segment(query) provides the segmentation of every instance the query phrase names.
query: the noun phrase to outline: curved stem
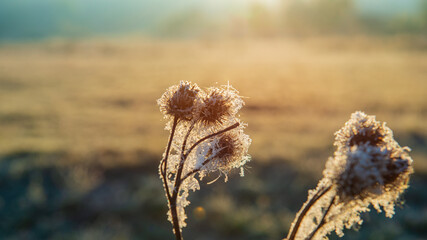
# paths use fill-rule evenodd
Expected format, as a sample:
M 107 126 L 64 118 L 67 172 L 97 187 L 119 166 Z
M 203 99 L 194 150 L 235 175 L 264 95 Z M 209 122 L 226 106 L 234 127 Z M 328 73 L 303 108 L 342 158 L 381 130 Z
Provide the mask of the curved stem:
M 327 192 L 331 189 L 331 186 L 327 187 L 325 187 L 318 190 L 308 202 L 304 205 L 297 218 L 297 220 L 293 226 L 292 226 L 288 235 L 287 240 L 294 240 L 298 230 L 303 220 L 307 213 L 310 209 L 317 201 L 319 199 Z
M 181 179 L 182 172 L 184 168 L 185 160 L 186 160 L 188 155 L 184 154 L 185 149 L 188 138 L 190 134 L 190 133 L 194 127 L 196 121 L 194 121 L 189 128 L 187 132 L 182 145 L 181 154 L 181 159 L 178 167 L 178 171 L 175 178 L 174 188 L 174 192 L 173 195 L 177 194 L 179 190 L 179 186 L 180 186 L 182 180 Z
M 336 196 L 334 196 L 331 200 L 327 208 L 323 214 L 321 220 L 319 224 L 309 235 L 306 239 L 307 240 L 311 240 L 317 232 L 326 222 L 325 220 L 326 216 L 329 212 L 336 198 Z
M 178 213 L 177 214 L 176 200 L 176 196 L 173 200 L 173 204 L 170 205 L 171 209 L 171 213 L 173 222 L 174 235 L 175 233 L 176 240 L 182 240 L 182 236 L 181 229 L 179 226 Z
M 179 222 L 176 203 L 180 188 L 182 181 L 181 177 L 184 167 L 185 162 L 187 158 L 191 152 L 197 145 L 206 140 L 210 138 L 223 133 L 239 126 L 238 122 L 222 130 L 204 137 L 195 143 L 184 153 L 187 139 L 191 131 L 194 126 L 194 124 L 191 125 L 186 135 L 183 143 L 181 155 L 181 159 L 180 163 L 178 167 L 178 171 L 175 177 L 175 182 L 173 191 L 170 203 L 172 219 L 175 235 L 177 240 L 182 240 L 181 232 L 181 228 L 179 226 Z M 186 176 L 185 178 L 187 178 L 187 174 Z
M 184 139 L 181 150 L 181 158 L 179 166 L 177 175 L 175 179 L 175 188 L 177 191 L 177 182 L 183 181 L 180 178 L 182 174 L 183 168 L 184 170 L 185 160 L 186 160 L 188 155 L 186 155 L 184 154 L 188 138 L 196 123 L 196 121 L 193 121 L 188 130 Z
M 160 169 L 165 189 L 168 199 L 168 200 L 170 204 L 171 197 L 170 190 L 169 192 L 169 187 L 167 181 L 168 179 L 166 175 L 167 167 L 167 163 L 171 146 L 175 132 L 177 124 L 178 124 L 178 118 L 175 117 L 173 121 L 171 132 L 168 143 L 164 159 L 161 161 L 160 165 Z
M 179 187 L 181 183 L 181 176 L 184 166 L 186 158 L 184 155 L 185 148 L 190 134 L 195 125 L 196 121 L 193 121 L 193 122 L 190 126 L 184 138 L 181 151 L 181 159 L 178 167 L 178 171 L 175 177 L 175 180 L 173 192 L 171 199 L 170 206 L 174 231 L 177 240 L 181 240 L 182 238 L 181 227 L 180 229 L 176 203 L 179 191 Z
M 188 138 L 196 123 L 196 119 L 195 121 L 193 121 L 188 130 L 184 139 L 182 146 L 181 155 L 185 154 L 184 153 Z
M 191 146 L 189 150 L 183 155 L 182 156 L 184 162 L 191 152 L 197 145 L 206 140 L 213 137 L 223 133 L 231 130 L 239 126 L 240 124 L 241 123 L 237 122 L 236 123 L 222 130 L 212 134 L 206 136 L 199 140 Z M 179 190 L 179 186 L 183 180 L 187 178 L 190 175 L 200 170 L 200 168 L 193 170 L 187 174 L 186 175 L 183 179 L 181 179 L 178 185 L 176 183 L 175 186 L 175 190 Z M 182 171 L 181 167 L 178 171 L 178 172 L 175 183 L 179 182 L 177 180 L 180 179 L 182 172 Z M 206 165 L 212 158 L 208 159 L 203 162 L 202 166 Z
M 175 135 L 176 127 L 178 123 L 178 119 L 176 116 L 173 121 L 171 132 L 166 150 L 164 159 L 161 161 L 160 165 L 160 169 L 161 175 L 165 189 L 168 200 L 168 203 L 170 207 L 172 214 L 173 215 L 177 215 L 176 208 L 171 206 L 176 205 L 176 199 L 174 202 L 173 200 L 169 190 L 167 172 L 167 164 L 170 151 L 174 135 Z M 177 240 L 181 240 L 182 239 L 181 234 L 179 228 L 179 226 L 176 226 L 175 222 L 173 222 L 173 226 L 175 235 Z
M 194 174 L 201 170 L 201 168 L 211 161 L 214 158 L 210 157 L 209 158 L 205 160 L 199 168 L 194 169 L 186 174 L 182 179 L 181 181 L 183 182 L 184 180 L 193 174 Z
M 209 135 L 199 140 L 191 146 L 189 150 L 185 153 L 185 157 L 187 157 L 196 146 L 202 142 L 210 138 L 223 133 L 233 129 L 239 126 L 240 124 L 241 123 L 237 122 L 236 123 L 222 130 L 215 133 Z

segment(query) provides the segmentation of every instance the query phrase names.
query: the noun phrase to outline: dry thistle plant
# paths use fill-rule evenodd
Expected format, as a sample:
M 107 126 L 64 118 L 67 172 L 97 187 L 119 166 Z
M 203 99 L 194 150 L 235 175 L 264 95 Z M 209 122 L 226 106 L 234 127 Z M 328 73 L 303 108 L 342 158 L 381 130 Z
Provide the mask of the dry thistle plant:
M 335 142 L 336 150 L 333 157 L 328 158 L 322 178 L 319 182 L 317 188 L 309 191 L 308 199 L 298 213 L 289 231 L 287 240 L 302 239 L 327 239 L 327 235 L 334 230 L 338 236 L 343 236 L 343 229 L 362 224 L 361 213 L 369 211 L 370 204 L 379 212 L 384 211 L 387 217 L 391 218 L 394 214 L 394 208 L 404 190 L 408 188 L 409 175 L 413 172 L 411 157 L 407 153 L 411 150 L 407 147 L 400 147 L 393 137 L 392 131 L 385 124 L 375 120 L 375 116 L 369 116 L 362 112 L 355 112 L 342 129 L 335 133 Z
M 187 218 L 184 208 L 190 203 L 187 199 L 190 190 L 194 191 L 200 189 L 199 181 L 209 173 L 216 172 L 225 176 L 225 182 L 227 178 L 227 174 L 231 169 L 240 168 L 240 173 L 243 177 L 243 165 L 250 160 L 248 149 L 252 140 L 242 132 L 245 126 L 237 117 L 237 113 L 244 103 L 236 90 L 230 86 L 214 87 L 209 88 L 206 92 L 201 90 L 197 85 L 182 80 L 179 85 L 171 86 L 158 101 L 161 111 L 167 121 L 166 130 L 170 130 L 170 137 L 164 154 L 159 166 L 159 173 L 164 185 L 169 208 L 168 219 L 172 224 L 176 239 L 182 239 L 182 228 L 186 226 L 185 219 Z

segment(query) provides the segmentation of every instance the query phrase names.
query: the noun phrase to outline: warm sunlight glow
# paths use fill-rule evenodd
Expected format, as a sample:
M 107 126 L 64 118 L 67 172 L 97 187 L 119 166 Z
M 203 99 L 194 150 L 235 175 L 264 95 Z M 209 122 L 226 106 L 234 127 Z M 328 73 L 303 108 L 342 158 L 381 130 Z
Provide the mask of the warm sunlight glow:
M 427 224 L 427 65 L 427 0 L 66 0 L 0 0 L 0 239 L 40 239 L 93 240 L 134 239 L 191 240 L 282 239 L 289 235 L 289 240 L 336 239 L 344 234 L 343 239 L 425 239 Z

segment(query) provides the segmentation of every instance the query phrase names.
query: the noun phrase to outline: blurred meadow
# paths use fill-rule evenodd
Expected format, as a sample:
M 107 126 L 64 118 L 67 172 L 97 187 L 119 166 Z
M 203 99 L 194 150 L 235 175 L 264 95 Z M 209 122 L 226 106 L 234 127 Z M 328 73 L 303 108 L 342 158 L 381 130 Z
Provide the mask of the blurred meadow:
M 405 1 L 325 0 L 297 1 L 208 1 L 204 3 L 188 0 L 177 3 L 170 1 L 125 1 L 121 4 L 110 1 L 0 1 L 0 239 L 173 239 L 171 224 L 166 219 L 167 205 L 157 167 L 169 137 L 156 101 L 168 87 L 186 79 L 203 87 L 231 84 L 244 96 L 246 104 L 241 112 L 241 119 L 248 124 L 246 131 L 253 141 L 249 151 L 252 158 L 242 179 L 234 172 L 226 185 L 220 180 L 210 185 L 202 184 L 201 190 L 190 195 L 188 227 L 183 230 L 185 239 L 281 239 L 285 236 L 296 213 L 306 199 L 307 191 L 314 188 L 321 176 L 325 161 L 333 154 L 334 132 L 341 128 L 355 110 L 361 110 L 386 122 L 401 145 L 411 147 L 415 168 L 410 187 L 404 195 L 402 207 L 397 209 L 394 218 L 388 219 L 374 211 L 364 217 L 365 221 L 359 231 L 347 230 L 343 239 L 425 239 L 427 234 L 427 3 L 422 0 Z

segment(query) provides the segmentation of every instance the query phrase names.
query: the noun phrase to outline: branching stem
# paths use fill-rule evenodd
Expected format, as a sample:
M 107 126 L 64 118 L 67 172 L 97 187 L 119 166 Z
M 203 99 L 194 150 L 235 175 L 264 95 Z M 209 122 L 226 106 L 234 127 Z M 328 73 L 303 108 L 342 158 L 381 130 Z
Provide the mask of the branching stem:
M 166 150 L 164 159 L 161 161 L 160 166 L 160 170 L 164 186 L 168 200 L 168 203 L 171 209 L 172 213 L 172 215 L 177 215 L 176 208 L 176 198 L 174 202 L 173 197 L 174 196 L 171 196 L 168 182 L 169 178 L 167 176 L 167 166 L 170 150 L 178 121 L 178 117 L 175 117 L 173 121 L 171 132 Z M 180 231 L 179 226 L 175 228 L 175 224 L 173 221 L 173 226 L 175 235 L 177 240 L 182 240 L 181 232 Z M 171 207 L 174 206 L 175 204 L 175 207 Z
M 336 198 L 336 196 L 334 196 L 331 200 L 327 208 L 323 214 L 320 222 L 316 228 L 312 231 L 306 239 L 307 240 L 311 240 L 320 228 L 323 227 L 326 222 L 325 220 L 327 215 L 329 212 Z
M 176 127 L 178 123 L 178 118 L 175 117 L 173 121 L 173 123 L 170 136 L 169 139 L 164 159 L 161 161 L 160 165 L 160 169 L 164 185 L 168 199 L 168 200 L 170 204 L 171 197 L 168 185 L 167 171 L 167 163 L 170 150 L 173 139 L 175 133 Z
M 202 142 L 217 135 L 218 135 L 231 130 L 239 126 L 240 124 L 241 123 L 237 122 L 236 123 L 222 130 L 217 132 L 204 137 L 192 145 L 190 149 L 185 153 L 185 157 L 187 157 L 191 152 L 194 148 Z
M 319 199 L 326 193 L 331 189 L 331 186 L 328 187 L 320 188 L 313 196 L 303 207 L 299 214 L 295 223 L 291 228 L 287 238 L 287 240 L 294 240 L 296 236 L 298 230 L 302 222 L 302 221 L 310 209 L 317 201 Z
M 170 199 L 169 204 L 171 211 L 172 218 L 172 222 L 176 239 L 177 240 L 182 240 L 181 227 L 180 229 L 177 208 L 177 199 L 180 189 L 181 184 L 187 177 L 196 172 L 200 170 L 200 168 L 192 171 L 191 174 L 186 174 L 183 179 L 181 176 L 184 168 L 185 162 L 188 157 L 194 148 L 196 148 L 199 144 L 208 139 L 223 133 L 231 130 L 239 126 L 241 124 L 238 122 L 222 130 L 212 134 L 206 136 L 202 138 L 195 143 L 185 152 L 185 150 L 188 138 L 196 122 L 194 121 L 191 126 L 190 126 L 184 139 L 181 151 L 181 157 L 177 173 L 175 177 L 174 189 L 173 189 L 171 198 Z M 202 164 L 207 164 L 208 161 L 206 161 Z M 166 172 L 166 167 L 165 170 Z
M 183 182 L 184 180 L 193 174 L 194 174 L 201 170 L 201 168 L 210 162 L 210 161 L 214 158 L 210 157 L 204 161 L 200 167 L 196 168 L 189 172 L 183 177 L 181 181 Z

